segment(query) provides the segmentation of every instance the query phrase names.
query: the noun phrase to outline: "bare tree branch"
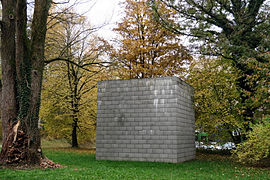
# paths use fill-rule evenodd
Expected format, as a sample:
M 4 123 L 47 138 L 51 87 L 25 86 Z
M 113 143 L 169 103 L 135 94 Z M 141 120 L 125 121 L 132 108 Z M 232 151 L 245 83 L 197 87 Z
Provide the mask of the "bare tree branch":
M 70 3 L 70 0 L 65 0 L 67 1 L 58 2 L 52 1 L 52 4 L 66 4 Z
M 105 64 L 112 64 L 112 62 L 97 62 L 87 63 L 82 65 L 78 64 L 71 60 L 64 58 L 59 57 L 57 58 L 52 59 L 48 60 L 45 60 L 44 63 L 47 64 L 58 61 L 62 61 L 67 62 L 81 68 L 88 71 L 91 71 L 85 68 L 86 66 L 95 65 L 99 65 L 105 67 L 109 67 L 104 65 Z
M 0 28 L 2 32 L 3 25 L 3 21 L 0 21 Z

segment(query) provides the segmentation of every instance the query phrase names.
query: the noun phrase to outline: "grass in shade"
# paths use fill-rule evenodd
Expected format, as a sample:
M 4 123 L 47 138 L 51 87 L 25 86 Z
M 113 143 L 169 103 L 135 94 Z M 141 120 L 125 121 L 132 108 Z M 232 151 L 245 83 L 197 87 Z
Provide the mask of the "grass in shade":
M 234 179 L 248 179 L 253 180 L 266 179 L 270 179 L 270 169 L 263 169 L 243 167 L 228 160 L 228 156 L 198 154 L 196 160 L 178 164 L 166 163 L 148 162 L 104 161 L 96 161 L 94 151 L 92 150 L 64 148 L 59 148 L 57 149 L 48 149 L 44 151 L 47 157 L 55 162 L 59 163 L 65 167 L 61 169 L 44 169 L 22 170 L 0 169 L 0 179 L 14 180 L 20 179 L 27 180 L 36 179 L 40 180 L 72 179 L 88 179 L 90 180 L 95 179 L 99 180 L 103 179 L 110 180 L 124 180 L 128 179 L 133 180 L 167 180 L 188 179 L 186 180 L 195 179 L 201 180 L 205 179 L 208 180 L 227 179 L 225 180 Z

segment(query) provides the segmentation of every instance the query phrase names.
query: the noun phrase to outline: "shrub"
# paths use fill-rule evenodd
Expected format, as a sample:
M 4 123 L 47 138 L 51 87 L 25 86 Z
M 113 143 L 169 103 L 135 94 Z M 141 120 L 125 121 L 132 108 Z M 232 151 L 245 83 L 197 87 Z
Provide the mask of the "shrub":
M 270 116 L 264 118 L 261 122 L 257 124 L 252 127 L 252 131 L 248 132 L 247 137 L 248 139 L 239 145 L 237 147 L 234 153 L 240 162 L 245 164 L 258 165 L 264 165 L 268 166 L 270 164 L 264 164 L 266 163 L 264 162 L 269 163 L 268 161 L 270 157 L 269 150 L 270 152 Z

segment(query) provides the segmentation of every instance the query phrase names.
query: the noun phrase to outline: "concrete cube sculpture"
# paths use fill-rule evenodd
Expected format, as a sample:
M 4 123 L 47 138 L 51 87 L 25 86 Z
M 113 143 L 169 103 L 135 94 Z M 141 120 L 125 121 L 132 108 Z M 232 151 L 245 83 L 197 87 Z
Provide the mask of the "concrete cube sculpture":
M 103 81 L 98 81 L 97 116 L 96 153 L 96 160 L 117 160 L 140 161 L 168 162 L 177 163 L 189 160 L 194 159 L 195 155 L 195 116 L 192 99 L 193 93 L 193 88 L 183 81 L 176 77 L 163 77 L 159 78 L 121 80 Z

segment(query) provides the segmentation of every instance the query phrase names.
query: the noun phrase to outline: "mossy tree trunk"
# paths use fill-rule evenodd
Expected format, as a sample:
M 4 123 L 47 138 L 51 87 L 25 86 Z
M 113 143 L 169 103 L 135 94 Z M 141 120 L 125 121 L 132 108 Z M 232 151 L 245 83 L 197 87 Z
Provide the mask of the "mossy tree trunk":
M 40 133 L 38 125 L 39 117 L 40 96 L 42 81 L 42 77 L 44 65 L 44 49 L 48 11 L 52 0 L 35 0 L 35 5 L 32 23 L 30 31 L 31 33 L 31 37 L 28 36 L 27 23 L 27 0 L 2 0 L 3 14 L 1 32 L 2 30 L 2 47 L 1 51 L 2 59 L 2 85 L 3 83 L 2 92 L 2 112 L 3 134 L 3 141 L 2 150 L 0 156 L 0 163 L 13 165 L 22 164 L 39 165 L 43 157 L 41 149 L 40 137 Z

